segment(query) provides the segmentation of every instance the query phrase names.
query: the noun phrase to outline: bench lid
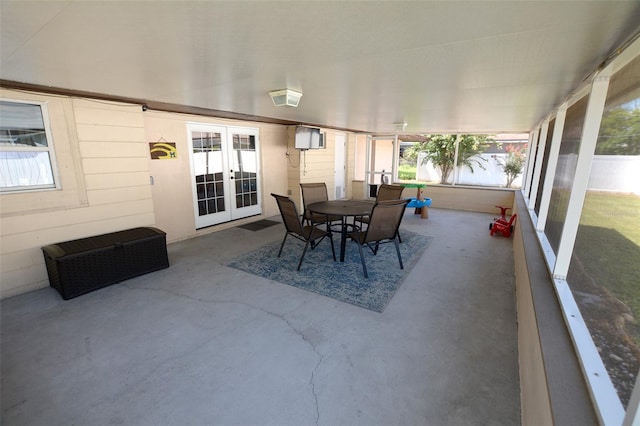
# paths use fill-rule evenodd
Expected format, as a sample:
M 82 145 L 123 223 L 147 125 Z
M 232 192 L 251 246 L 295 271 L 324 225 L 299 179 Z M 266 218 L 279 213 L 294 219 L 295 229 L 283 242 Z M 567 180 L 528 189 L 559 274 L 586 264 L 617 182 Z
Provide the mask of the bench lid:
M 152 227 L 139 227 L 126 230 L 62 242 L 42 247 L 43 250 L 48 252 L 57 256 L 70 255 L 117 246 L 166 234 L 162 231 Z

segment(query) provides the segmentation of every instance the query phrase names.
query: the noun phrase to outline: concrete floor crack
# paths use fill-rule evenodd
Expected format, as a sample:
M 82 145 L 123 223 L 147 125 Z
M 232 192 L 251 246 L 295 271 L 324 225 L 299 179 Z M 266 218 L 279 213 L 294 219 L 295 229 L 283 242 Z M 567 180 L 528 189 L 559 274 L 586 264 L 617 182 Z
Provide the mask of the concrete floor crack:
M 254 309 L 279 319 L 283 322 L 308 345 L 311 349 L 318 357 L 318 361 L 311 373 L 309 382 L 316 409 L 316 425 L 319 425 L 320 413 L 318 398 L 315 387 L 315 375 L 323 361 L 324 355 L 319 352 L 313 342 L 300 330 L 293 325 L 285 316 L 285 314 L 279 314 L 248 303 L 230 300 L 224 300 L 206 299 L 194 297 L 166 289 L 143 287 L 135 287 L 123 283 L 119 284 L 130 290 L 135 290 L 152 291 L 164 293 L 202 303 L 209 303 L 214 304 L 218 303 L 235 304 Z
M 320 416 L 320 414 L 318 398 L 315 387 L 315 374 L 318 369 L 322 363 L 324 358 L 324 355 L 320 355 L 320 358 L 314 369 L 311 374 L 310 383 L 311 388 L 313 396 L 315 401 L 316 413 L 316 423 L 315 421 L 316 426 L 319 424 Z

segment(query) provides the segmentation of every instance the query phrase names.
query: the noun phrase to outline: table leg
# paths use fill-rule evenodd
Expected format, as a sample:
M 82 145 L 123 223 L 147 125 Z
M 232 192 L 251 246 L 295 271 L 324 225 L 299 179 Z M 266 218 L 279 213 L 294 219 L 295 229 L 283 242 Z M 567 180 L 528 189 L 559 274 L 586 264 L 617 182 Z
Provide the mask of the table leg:
M 421 188 L 419 187 L 417 187 L 417 193 L 416 200 L 418 200 L 418 202 L 421 198 Z M 422 214 L 422 208 L 418 207 L 414 209 L 414 214 Z
M 346 219 L 343 215 L 341 222 L 341 235 L 340 256 L 340 262 L 344 262 L 346 245 L 347 232 L 347 228 Z

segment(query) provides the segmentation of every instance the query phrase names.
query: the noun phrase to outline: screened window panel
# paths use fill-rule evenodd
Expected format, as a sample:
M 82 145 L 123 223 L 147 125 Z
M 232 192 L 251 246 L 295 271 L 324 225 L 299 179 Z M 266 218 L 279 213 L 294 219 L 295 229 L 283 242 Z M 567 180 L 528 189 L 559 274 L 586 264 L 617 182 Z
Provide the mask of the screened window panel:
M 535 140 L 532 141 L 532 145 L 529 151 L 531 156 L 530 161 L 532 161 L 531 170 L 535 171 L 535 168 L 537 164 L 538 149 L 540 149 L 539 143 L 539 138 L 540 134 L 535 135 Z M 534 177 L 534 173 L 532 173 L 530 178 L 529 183 L 527 190 L 526 197 L 530 198 L 531 194 L 531 190 Z
M 628 404 L 640 365 L 640 125 L 640 59 L 636 58 L 611 78 L 594 157 L 589 178 L 589 182 L 568 274 L 567 280 L 604 364 L 624 406 Z
M 481 152 L 465 160 L 466 164 L 458 168 L 457 179 L 456 183 L 465 185 L 499 187 L 509 187 L 518 188 L 522 186 L 522 173 L 528 152 L 527 141 L 522 139 L 517 134 L 511 139 L 507 134 L 480 145 Z
M 544 151 L 539 184 L 538 186 L 536 200 L 534 208 L 536 215 L 539 215 L 540 208 L 542 195 L 544 188 L 544 182 L 547 170 L 547 165 L 549 157 L 551 146 L 551 142 L 553 138 L 553 133 L 555 125 L 555 119 L 550 121 L 547 134 Z
M 589 96 L 586 96 L 568 108 L 565 120 L 557 165 L 554 177 L 547 219 L 545 226 L 545 234 L 553 250 L 557 253 L 566 216 L 570 194 L 574 179 L 583 126 Z

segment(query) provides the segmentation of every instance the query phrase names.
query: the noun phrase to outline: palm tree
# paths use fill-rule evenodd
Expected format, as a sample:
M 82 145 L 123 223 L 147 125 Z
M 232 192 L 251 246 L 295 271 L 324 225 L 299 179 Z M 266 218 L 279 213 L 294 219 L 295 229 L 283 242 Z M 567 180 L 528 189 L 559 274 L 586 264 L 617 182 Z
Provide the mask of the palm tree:
M 455 163 L 456 141 L 458 138 L 458 155 L 457 166 L 466 166 L 473 172 L 474 164 L 484 169 L 481 161 L 487 161 L 477 155 L 483 151 L 487 144 L 493 141 L 488 135 L 451 135 L 437 134 L 435 135 L 427 135 L 425 141 L 416 143 L 413 147 L 408 148 L 405 155 L 417 158 L 419 153 L 425 153 L 422 164 L 430 162 L 440 171 L 440 184 L 446 184 L 453 169 Z

